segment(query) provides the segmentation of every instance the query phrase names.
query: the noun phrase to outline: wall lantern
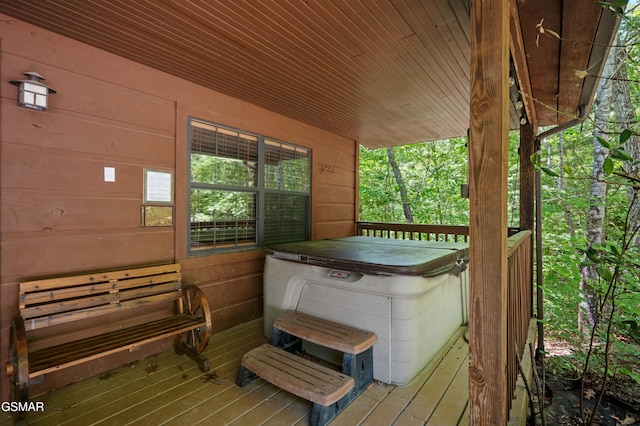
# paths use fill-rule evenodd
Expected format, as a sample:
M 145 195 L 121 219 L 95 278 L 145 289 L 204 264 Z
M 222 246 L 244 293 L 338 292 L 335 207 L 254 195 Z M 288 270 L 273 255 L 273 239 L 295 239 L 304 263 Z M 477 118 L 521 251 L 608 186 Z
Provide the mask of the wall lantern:
M 11 80 L 10 83 L 19 87 L 18 101 L 18 105 L 24 107 L 42 111 L 48 107 L 48 93 L 56 93 L 56 91 L 41 82 L 45 77 L 34 71 L 30 71 L 23 74 L 28 77 L 28 80 Z

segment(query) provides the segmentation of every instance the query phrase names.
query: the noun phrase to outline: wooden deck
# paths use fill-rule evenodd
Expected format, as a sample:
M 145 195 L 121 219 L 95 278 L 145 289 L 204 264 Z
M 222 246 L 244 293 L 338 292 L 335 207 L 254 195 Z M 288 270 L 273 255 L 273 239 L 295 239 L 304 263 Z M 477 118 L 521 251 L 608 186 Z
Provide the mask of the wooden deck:
M 211 371 L 203 375 L 192 360 L 169 351 L 112 371 L 31 399 L 44 402 L 45 411 L 28 413 L 27 420 L 28 425 L 88 425 L 99 424 L 114 425 L 137 424 L 141 425 L 230 424 L 307 425 L 312 404 L 259 379 L 241 389 L 234 384 L 241 357 L 247 351 L 265 342 L 262 332 L 262 320 L 258 319 L 213 336 L 205 353 L 211 363 Z M 427 367 L 409 385 L 399 386 L 374 383 L 333 421 L 331 425 L 468 425 L 468 346 L 463 337 L 464 328 L 462 327 Z M 0 425 L 11 425 L 11 419 L 4 412 L 0 418 Z

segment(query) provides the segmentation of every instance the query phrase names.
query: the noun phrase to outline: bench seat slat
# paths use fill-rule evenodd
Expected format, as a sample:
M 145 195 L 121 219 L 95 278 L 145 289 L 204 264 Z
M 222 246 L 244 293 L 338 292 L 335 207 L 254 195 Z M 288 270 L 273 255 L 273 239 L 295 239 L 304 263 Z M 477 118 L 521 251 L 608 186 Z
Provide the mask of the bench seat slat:
M 277 329 L 298 337 L 304 340 L 345 353 L 354 354 L 358 354 L 366 350 L 375 344 L 377 337 L 375 333 L 355 328 L 302 313 L 298 311 L 293 311 L 275 318 L 273 326 Z
M 179 317 L 169 317 L 131 327 L 124 328 L 96 335 L 83 339 L 52 346 L 36 350 L 35 366 L 37 371 L 40 362 L 45 362 L 52 365 L 63 362 L 67 359 L 71 359 L 82 358 L 87 351 L 94 351 L 98 352 L 102 348 L 106 350 L 112 347 L 126 346 L 130 342 L 139 340 L 149 334 L 157 333 L 158 330 L 171 330 L 177 326 L 195 324 L 194 319 L 186 315 Z
M 130 349 L 147 343 L 183 333 L 200 326 L 203 327 L 207 324 L 196 318 L 184 315 L 163 319 L 137 326 L 119 330 L 95 336 L 91 338 L 79 341 L 75 341 L 30 352 L 29 357 L 29 378 L 34 377 L 114 353 Z
M 168 293 L 153 295 L 125 301 L 118 303 L 109 304 L 92 307 L 81 310 L 68 312 L 29 319 L 25 319 L 25 330 L 28 331 L 40 328 L 95 317 L 93 316 L 119 312 L 128 309 L 139 307 L 143 305 L 179 299 L 183 294 L 179 291 L 173 291 Z
M 45 290 L 31 291 L 27 292 L 26 288 L 21 287 L 19 299 L 22 310 L 23 309 L 32 305 L 54 302 L 79 297 L 83 297 L 116 291 L 120 291 L 128 289 L 173 282 L 180 282 L 181 278 L 181 273 L 168 273 L 158 276 L 146 277 L 100 283 L 95 283 L 87 282 L 74 287 L 49 288 Z
M 242 360 L 242 365 L 249 370 L 269 382 L 300 397 L 321 405 L 326 406 L 333 404 L 347 394 L 354 386 L 353 378 L 275 347 L 269 344 L 264 344 L 245 354 Z
M 170 264 L 121 270 L 80 275 L 46 279 L 29 281 L 20 283 L 20 291 L 25 292 L 40 291 L 68 287 L 72 287 L 89 283 L 101 283 L 119 280 L 125 280 L 133 278 L 149 276 L 173 272 L 181 272 L 180 264 Z

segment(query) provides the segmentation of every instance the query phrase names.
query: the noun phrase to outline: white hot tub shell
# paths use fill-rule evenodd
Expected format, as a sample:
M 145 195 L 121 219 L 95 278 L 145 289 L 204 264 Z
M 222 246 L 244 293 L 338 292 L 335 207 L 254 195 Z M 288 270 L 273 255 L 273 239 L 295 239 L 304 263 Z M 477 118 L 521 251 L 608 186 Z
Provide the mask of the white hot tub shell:
M 373 350 L 374 379 L 387 383 L 406 384 L 422 369 L 460 327 L 468 322 L 468 244 L 459 243 L 395 240 L 370 237 L 348 237 L 336 239 L 285 244 L 269 248 L 264 273 L 264 334 L 271 338 L 273 320 L 283 313 L 294 310 L 374 332 L 379 336 Z M 313 354 L 326 358 L 326 354 L 320 353 Z

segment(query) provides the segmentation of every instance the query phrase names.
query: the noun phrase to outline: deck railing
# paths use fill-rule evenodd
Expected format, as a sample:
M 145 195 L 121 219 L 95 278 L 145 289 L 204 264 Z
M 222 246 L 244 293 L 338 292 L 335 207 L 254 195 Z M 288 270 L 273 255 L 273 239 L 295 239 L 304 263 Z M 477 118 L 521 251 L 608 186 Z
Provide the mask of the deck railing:
M 526 230 L 515 234 L 508 239 L 508 292 L 507 307 L 508 311 L 507 324 L 507 394 L 513 397 L 516 387 L 516 382 L 518 374 L 518 359 L 522 359 L 527 339 L 528 330 L 532 315 L 532 288 L 532 248 L 532 231 Z M 509 409 L 513 398 L 508 398 Z
M 384 238 L 416 240 L 467 242 L 469 237 L 469 226 L 441 225 L 419 224 L 384 223 L 380 222 L 356 221 L 356 235 L 361 236 L 383 237 Z
M 522 359 L 526 343 L 529 324 L 532 317 L 532 265 L 532 232 L 528 230 L 520 231 L 510 227 L 508 242 L 508 292 L 507 307 L 508 311 L 507 328 L 507 387 L 506 392 L 509 396 L 508 400 L 509 410 L 516 387 L 516 382 L 518 374 L 518 359 Z M 469 228 L 464 226 L 386 223 L 378 222 L 356 222 L 356 235 L 398 239 L 469 242 Z M 488 384 L 498 386 L 502 384 Z

